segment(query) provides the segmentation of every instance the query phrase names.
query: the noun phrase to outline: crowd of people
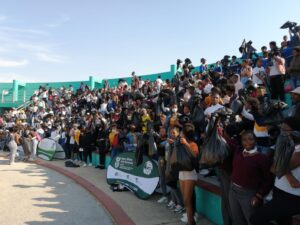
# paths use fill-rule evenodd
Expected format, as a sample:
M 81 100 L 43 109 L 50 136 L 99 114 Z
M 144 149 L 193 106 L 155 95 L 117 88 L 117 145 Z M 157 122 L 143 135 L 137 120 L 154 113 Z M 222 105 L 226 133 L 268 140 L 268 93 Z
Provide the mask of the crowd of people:
M 54 89 L 46 85 L 39 88 L 33 95 L 29 106 L 20 110 L 10 109 L 0 116 L 2 148 L 6 145 L 10 151 L 10 164 L 14 163 L 18 147 L 23 146 L 24 154 L 21 160 L 35 161 L 38 142 L 43 138 L 49 137 L 59 142 L 65 151 L 67 159 L 81 166 L 91 166 L 92 151 L 99 151 L 100 163 L 96 168 L 105 169 L 105 155 L 110 154 L 112 158 L 122 152 L 130 151 L 147 155 L 158 162 L 162 195 L 158 203 L 165 203 L 169 209 L 177 213 L 183 213 L 182 220 L 190 225 L 195 224 L 195 197 L 194 190 L 199 173 L 209 175 L 215 172 L 219 179 L 222 192 L 222 212 L 224 225 L 268 225 L 275 219 L 278 225 L 292 225 L 292 216 L 300 213 L 300 45 L 294 39 L 300 35 L 296 32 L 290 42 L 285 35 L 280 47 L 273 41 L 269 43 L 269 48 L 263 45 L 261 54 L 256 53 L 251 41 L 240 47 L 242 58 L 226 56 L 221 60 L 209 66 L 204 58 L 200 59 L 201 66 L 195 69 L 190 59 L 177 60 L 177 71 L 172 79 L 162 80 L 159 75 L 155 81 L 144 80 L 132 73 L 132 81 L 129 85 L 123 78 L 119 80 L 118 86 L 112 87 L 105 81 L 103 88 L 91 90 L 84 82 L 77 91 L 71 86 Z M 190 153 L 190 157 L 197 160 L 201 158 L 203 146 L 209 141 L 209 124 L 214 118 L 219 118 L 216 124 L 218 133 L 222 140 L 226 140 L 230 150 L 225 159 L 210 165 L 195 165 L 190 169 L 175 170 L 171 163 L 172 154 L 181 145 Z M 276 177 L 271 171 L 278 135 L 288 135 L 296 144 L 289 163 L 289 168 L 283 176 Z M 286 96 L 291 96 L 292 104 L 288 106 L 284 103 Z M 273 189 L 273 198 L 266 203 L 265 198 Z M 170 195 L 166 192 L 170 188 Z

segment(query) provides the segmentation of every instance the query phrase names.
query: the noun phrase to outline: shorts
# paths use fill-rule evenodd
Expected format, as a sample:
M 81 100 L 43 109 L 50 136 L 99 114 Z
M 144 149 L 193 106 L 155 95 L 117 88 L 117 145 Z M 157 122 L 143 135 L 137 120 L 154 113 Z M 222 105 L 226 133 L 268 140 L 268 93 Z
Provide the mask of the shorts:
M 192 180 L 196 181 L 198 180 L 198 176 L 195 170 L 191 170 L 193 171 L 180 171 L 179 174 L 179 180 Z

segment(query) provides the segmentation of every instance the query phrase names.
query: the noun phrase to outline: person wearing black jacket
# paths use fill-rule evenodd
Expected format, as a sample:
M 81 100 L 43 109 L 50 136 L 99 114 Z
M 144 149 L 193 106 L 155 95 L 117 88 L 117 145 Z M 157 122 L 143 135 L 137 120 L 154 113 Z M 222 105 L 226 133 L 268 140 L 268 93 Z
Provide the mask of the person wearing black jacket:
M 93 137 L 91 131 L 87 129 L 83 128 L 82 128 L 80 137 L 79 142 L 79 147 L 83 149 L 84 158 L 84 162 L 85 162 L 83 165 L 84 167 L 87 166 L 88 160 L 88 156 L 89 158 L 89 166 L 92 166 L 92 147 Z

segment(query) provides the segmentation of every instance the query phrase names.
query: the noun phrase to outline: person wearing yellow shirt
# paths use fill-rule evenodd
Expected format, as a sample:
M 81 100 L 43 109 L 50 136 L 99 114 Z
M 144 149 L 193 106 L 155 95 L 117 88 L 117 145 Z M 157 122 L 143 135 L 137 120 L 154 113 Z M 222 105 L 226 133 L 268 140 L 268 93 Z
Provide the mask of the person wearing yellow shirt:
M 77 127 L 79 128 L 75 127 L 74 134 L 74 156 L 73 156 L 76 162 L 78 159 L 78 154 L 81 162 L 83 159 L 83 152 L 79 147 L 79 143 L 80 135 L 81 131 L 80 130 L 82 127 L 81 126 Z
M 146 133 L 147 131 L 147 122 L 150 121 L 151 121 L 151 119 L 149 115 L 150 114 L 148 114 L 146 109 L 142 109 L 141 111 L 142 117 L 141 116 L 142 124 L 142 129 L 143 133 Z

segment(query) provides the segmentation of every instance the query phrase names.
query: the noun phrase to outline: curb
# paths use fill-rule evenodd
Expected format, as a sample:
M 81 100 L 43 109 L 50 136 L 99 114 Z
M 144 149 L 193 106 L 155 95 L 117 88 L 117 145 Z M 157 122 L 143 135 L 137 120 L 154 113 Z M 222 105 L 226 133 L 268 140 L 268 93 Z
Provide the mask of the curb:
M 79 185 L 85 189 L 96 198 L 96 200 L 102 204 L 105 208 L 112 218 L 114 223 L 117 225 L 136 225 L 132 220 L 117 203 L 101 190 L 94 185 L 90 182 L 83 178 L 75 174 L 57 166 L 48 163 L 44 161 L 38 160 L 35 163 L 39 165 L 53 170 L 71 179 Z

